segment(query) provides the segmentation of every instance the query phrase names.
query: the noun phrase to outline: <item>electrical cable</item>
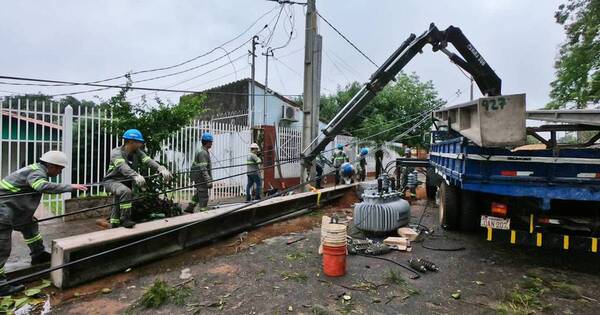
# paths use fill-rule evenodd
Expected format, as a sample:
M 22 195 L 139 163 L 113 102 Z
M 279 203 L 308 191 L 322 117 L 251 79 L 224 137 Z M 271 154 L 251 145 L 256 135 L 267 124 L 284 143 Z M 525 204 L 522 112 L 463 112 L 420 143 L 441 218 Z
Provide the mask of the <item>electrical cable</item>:
M 268 196 L 261 200 L 256 200 L 238 207 L 228 210 L 213 217 L 193 222 L 169 229 L 154 235 L 147 237 L 113 248 L 94 254 L 52 267 L 10 280 L 4 283 L 5 286 L 23 282 L 23 281 L 49 273 L 53 271 L 57 270 L 90 260 L 97 257 L 131 247 L 138 244 L 167 235 L 171 233 L 191 227 L 208 220 L 221 218 L 229 214 L 243 209 L 255 204 L 280 196 L 304 186 L 310 183 L 312 181 L 306 181 L 275 193 L 272 195 Z M 321 176 L 322 177 L 330 175 L 329 173 Z
M 352 42 L 335 27 L 317 11 L 316 12 L 317 16 L 318 16 L 346 41 L 364 57 L 372 64 L 377 68 L 379 68 L 379 66 L 370 58 L 363 52 Z
M 377 256 L 368 255 L 357 253 L 355 255 L 369 258 L 383 260 L 397 265 L 409 271 L 414 274 L 413 275 L 408 277 L 411 279 L 418 279 L 421 277 L 418 272 L 411 268 L 395 261 L 391 259 L 386 258 Z
M 64 83 L 68 83 L 72 85 L 76 85 L 91 86 L 133 90 L 156 91 L 168 92 L 191 93 L 213 94 L 218 95 L 233 95 L 254 96 L 258 95 L 265 96 L 262 94 L 256 94 L 242 93 L 230 92 L 208 91 L 192 91 L 188 90 L 166 89 L 146 87 L 140 87 L 119 85 L 97 84 L 88 83 L 46 79 L 32 78 L 9 76 L 0 75 L 0 79 L 4 79 L 24 81 L 45 82 Z M 287 95 L 281 95 L 284 96 L 300 96 L 303 94 L 289 94 Z M 279 97 L 276 95 L 266 95 L 268 96 Z
M 250 30 L 255 25 L 266 16 L 272 12 L 280 6 L 276 6 L 271 9 L 260 16 L 253 22 L 243 31 L 233 38 L 214 48 L 209 51 L 197 56 L 174 65 L 163 67 L 149 69 L 131 72 L 130 75 L 134 75 L 152 72 L 161 71 L 172 69 L 192 62 L 208 55 L 220 48 L 236 40 L 242 36 Z M 91 84 L 96 83 L 100 83 L 114 80 L 123 78 L 123 75 L 116 76 L 99 80 L 86 82 Z M 14 83 L 13 85 L 23 85 L 46 86 L 68 86 L 73 85 L 68 83 L 64 83 L 48 85 L 32 84 L 20 84 Z

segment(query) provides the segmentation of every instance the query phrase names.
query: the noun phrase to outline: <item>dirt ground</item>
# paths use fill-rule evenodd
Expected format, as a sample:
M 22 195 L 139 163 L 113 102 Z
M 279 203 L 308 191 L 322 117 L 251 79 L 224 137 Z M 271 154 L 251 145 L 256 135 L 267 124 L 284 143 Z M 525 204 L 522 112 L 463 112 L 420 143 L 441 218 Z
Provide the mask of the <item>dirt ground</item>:
M 252 231 L 142 267 L 77 288 L 52 294 L 53 314 L 330 314 L 597 314 L 600 307 L 600 258 L 591 254 L 577 254 L 566 251 L 519 247 L 485 241 L 483 232 L 468 234 L 447 232 L 437 228 L 437 207 L 422 200 L 412 205 L 413 221 L 417 221 L 422 211 L 426 209 L 422 223 L 435 231 L 422 242 L 414 243 L 412 252 L 394 252 L 380 256 L 405 265 L 408 258 L 415 256 L 428 259 L 440 266 L 440 271 L 423 274 L 417 279 L 410 279 L 411 273 L 388 261 L 359 256 L 348 256 L 346 276 L 331 279 L 322 274 L 322 258 L 317 253 L 322 213 L 350 211 L 348 199 L 342 207 L 325 209 L 319 212 Z M 139 303 L 140 297 L 159 278 L 175 288 L 181 298 L 157 308 L 146 308 Z M 428 248 L 461 249 L 450 251 L 433 250 Z M 102 288 L 111 288 L 111 293 L 101 294 Z M 193 277 L 186 280 L 179 277 L 187 273 Z M 287 242 L 302 239 L 292 244 Z

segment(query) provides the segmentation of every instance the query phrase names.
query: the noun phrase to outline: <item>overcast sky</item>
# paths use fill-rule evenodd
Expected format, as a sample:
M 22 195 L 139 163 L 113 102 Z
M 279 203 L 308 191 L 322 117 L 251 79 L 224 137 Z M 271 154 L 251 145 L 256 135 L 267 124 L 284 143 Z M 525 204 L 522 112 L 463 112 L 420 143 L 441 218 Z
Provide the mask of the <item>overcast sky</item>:
M 261 0 L 161 1 L 35 1 L 3 1 L 0 13 L 0 41 L 2 48 L 0 55 L 0 74 L 5 75 L 85 82 L 121 75 L 127 72 L 173 65 L 205 53 L 239 35 L 261 15 L 271 11 L 239 38 L 224 46 L 230 55 L 202 67 L 162 79 L 136 84 L 140 86 L 194 90 L 201 90 L 250 76 L 247 54 L 249 43 L 232 52 L 258 32 L 261 41 L 265 41 L 274 27 L 279 8 L 277 3 Z M 480 1 L 317 0 L 317 10 L 379 65 L 412 33 L 422 34 L 433 21 L 441 30 L 452 24 L 461 29 L 502 79 L 504 94 L 527 93 L 528 109 L 539 108 L 548 102 L 549 84 L 554 78 L 553 62 L 565 35 L 562 27 L 554 22 L 554 11 L 562 1 L 544 0 Z M 285 45 L 292 28 L 294 33 L 288 45 L 275 51 L 276 60 L 269 59 L 269 86 L 282 94 L 296 95 L 302 93 L 304 29 L 304 7 L 296 5 L 283 10 L 269 46 L 276 47 Z M 366 82 L 376 68 L 350 46 L 323 21 L 319 21 L 319 31 L 323 38 L 322 88 L 326 95 L 352 81 Z M 434 83 L 441 97 L 455 104 L 469 99 L 469 81 L 443 54 L 432 52 L 429 46 L 404 69 Z M 0 85 L 0 96 L 13 92 L 39 92 L 55 94 L 91 89 L 84 87 L 32 87 Z M 207 56 L 173 69 L 136 75 L 133 81 L 185 70 L 221 57 L 226 52 L 217 50 Z M 262 83 L 265 78 L 265 58 L 260 54 L 257 63 L 257 79 Z M 113 90 L 75 95 L 79 98 L 109 97 L 116 92 Z M 176 102 L 180 93 L 157 93 Z M 135 101 L 143 93 L 132 91 L 129 98 Z M 124 83 L 123 79 L 108 83 Z M 259 54 L 266 50 L 259 45 Z

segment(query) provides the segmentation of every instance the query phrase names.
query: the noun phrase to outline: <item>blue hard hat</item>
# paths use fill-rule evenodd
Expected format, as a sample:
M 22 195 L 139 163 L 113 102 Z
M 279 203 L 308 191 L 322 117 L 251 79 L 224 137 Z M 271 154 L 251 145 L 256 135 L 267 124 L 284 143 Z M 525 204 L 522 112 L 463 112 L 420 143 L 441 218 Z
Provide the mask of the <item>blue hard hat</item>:
M 145 142 L 145 141 L 141 132 L 137 129 L 130 129 L 126 131 L 125 131 L 123 135 L 123 139 L 140 141 L 141 142 Z
M 337 147 L 337 149 L 342 150 L 343 148 L 343 144 L 338 144 Z
M 368 154 L 369 153 L 369 149 L 367 148 L 362 148 L 360 152 L 360 155 L 364 155 L 363 156 Z
M 341 171 L 342 175 L 348 177 L 352 176 L 354 172 L 354 168 L 352 164 L 348 162 L 346 162 L 341 165 Z
M 201 141 L 209 142 L 213 142 L 213 136 L 210 132 L 206 132 L 202 134 Z

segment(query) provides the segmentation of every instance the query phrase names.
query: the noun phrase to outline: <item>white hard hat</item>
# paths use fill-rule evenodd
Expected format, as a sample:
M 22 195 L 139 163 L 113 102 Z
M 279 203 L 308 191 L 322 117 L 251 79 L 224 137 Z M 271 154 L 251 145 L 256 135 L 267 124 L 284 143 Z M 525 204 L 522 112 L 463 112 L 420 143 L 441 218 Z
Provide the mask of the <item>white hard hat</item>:
M 257 143 L 253 143 L 250 145 L 250 149 L 259 149 L 259 147 Z
M 67 158 L 65 154 L 63 152 L 59 151 L 48 151 L 41 156 L 40 161 L 64 167 L 66 167 L 67 163 Z

